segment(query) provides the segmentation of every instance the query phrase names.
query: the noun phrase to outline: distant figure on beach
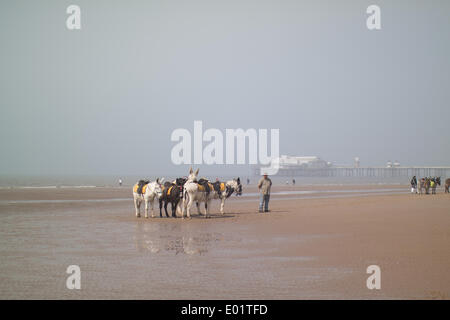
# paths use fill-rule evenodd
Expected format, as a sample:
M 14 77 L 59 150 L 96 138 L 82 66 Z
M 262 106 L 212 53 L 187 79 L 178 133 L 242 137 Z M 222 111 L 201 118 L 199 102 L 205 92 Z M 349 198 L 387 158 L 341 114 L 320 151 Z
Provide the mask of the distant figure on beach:
M 422 179 L 419 179 L 417 186 L 417 193 L 419 194 L 423 194 L 423 190 L 425 187 L 425 178 L 420 178 Z
M 123 183 L 121 178 L 119 178 L 119 186 L 122 186 L 122 182 Z
M 248 177 L 247 179 L 247 185 L 251 184 L 250 183 L 250 179 Z
M 292 179 L 292 183 L 295 187 L 295 181 L 296 183 L 295 179 Z
M 416 176 L 412 176 L 414 177 L 412 178 L 410 184 L 411 182 L 411 193 L 416 193 L 417 191 L 417 181 Z
M 270 195 L 270 191 L 272 183 L 271 179 L 268 178 L 268 174 L 264 172 L 263 178 L 260 179 L 258 183 L 258 188 L 260 192 L 260 199 L 259 212 L 269 212 L 268 204 L 269 204 Z

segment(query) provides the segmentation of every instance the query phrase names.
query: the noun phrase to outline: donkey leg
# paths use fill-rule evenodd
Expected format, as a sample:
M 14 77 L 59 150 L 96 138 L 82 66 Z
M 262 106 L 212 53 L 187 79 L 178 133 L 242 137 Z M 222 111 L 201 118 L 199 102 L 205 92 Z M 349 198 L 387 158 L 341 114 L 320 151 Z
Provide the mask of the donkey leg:
M 162 209 L 163 203 L 162 205 L 163 201 L 162 199 L 159 199 L 159 205 L 160 217 L 162 217 Z
M 189 195 L 186 195 L 186 197 L 183 201 L 183 212 L 182 217 L 184 220 L 184 216 L 185 214 L 188 218 L 188 211 L 189 199 Z
M 224 213 L 224 206 L 225 198 L 222 198 L 221 201 L 220 211 L 223 216 Z
M 181 215 L 183 216 L 185 212 L 185 208 L 182 202 L 180 205 Z
M 162 218 L 162 210 L 160 210 L 160 218 Z M 166 205 L 167 202 L 166 201 L 164 205 Z
M 134 199 L 135 211 L 136 217 L 138 217 L 139 219 L 140 215 L 140 200 L 136 198 Z
M 178 200 L 174 200 L 171 204 L 172 213 L 172 217 L 175 218 L 176 218 L 176 213 L 178 206 L 178 202 L 179 202 Z
M 166 217 L 169 217 L 167 209 L 168 203 L 168 201 L 166 201 L 164 207 Z
M 175 212 L 175 205 L 173 200 L 171 203 L 171 213 L 172 211 L 171 217 L 173 217 Z
M 182 207 L 182 201 L 180 200 L 178 200 L 178 202 L 176 206 L 176 210 L 175 208 L 176 214 L 177 214 L 181 215 L 181 209 L 182 211 L 181 205 Z M 176 215 L 174 216 L 176 219 Z
M 204 213 L 201 212 L 201 208 L 200 208 L 201 206 L 199 202 L 197 202 L 197 207 L 199 216 L 204 215 L 206 216 L 207 206 L 206 200 L 204 206 L 205 206 Z
M 209 211 L 210 207 L 209 203 L 210 205 L 210 200 L 206 201 L 205 202 L 205 218 L 208 218 L 209 216 Z
M 190 214 L 189 209 L 190 211 L 190 205 L 189 200 L 186 200 L 185 211 L 187 219 L 188 218 L 190 218 Z
M 150 203 L 151 215 L 153 219 L 155 217 L 154 212 L 154 199 L 150 199 Z
M 193 200 L 189 197 L 187 204 L 187 218 L 190 219 L 191 219 L 190 211 L 193 204 Z
M 181 204 L 181 218 L 184 219 L 184 214 L 186 209 L 184 201 L 184 199 Z
M 145 218 L 148 218 L 148 199 L 146 199 L 144 200 L 145 204 Z

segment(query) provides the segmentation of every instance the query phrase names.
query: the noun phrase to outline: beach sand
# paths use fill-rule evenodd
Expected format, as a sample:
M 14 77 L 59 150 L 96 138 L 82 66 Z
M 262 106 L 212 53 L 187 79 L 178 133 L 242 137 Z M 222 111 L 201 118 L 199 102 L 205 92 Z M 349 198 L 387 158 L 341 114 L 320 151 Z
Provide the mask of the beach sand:
M 257 212 L 258 200 L 255 187 L 244 186 L 244 197 L 231 197 L 225 204 L 225 216 L 218 213 L 219 201 L 213 201 L 210 219 L 199 217 L 195 211 L 192 219 L 158 218 L 136 218 L 130 188 L 52 188 L 0 189 L 0 299 L 450 299 L 450 196 L 439 189 L 437 195 L 410 195 L 408 185 L 290 186 L 274 185 L 270 205 L 271 213 L 262 214 Z M 81 269 L 81 290 L 66 289 L 66 267 L 77 264 Z M 381 270 L 381 290 L 369 290 L 366 285 L 368 265 L 378 265 Z

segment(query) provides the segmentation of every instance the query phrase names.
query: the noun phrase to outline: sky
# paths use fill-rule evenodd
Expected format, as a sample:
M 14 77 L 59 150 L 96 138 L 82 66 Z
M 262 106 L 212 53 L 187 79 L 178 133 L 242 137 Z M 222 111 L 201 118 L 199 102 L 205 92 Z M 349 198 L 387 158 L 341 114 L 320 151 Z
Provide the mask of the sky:
M 96 174 L 185 173 L 190 166 L 172 164 L 171 151 L 176 143 L 169 140 L 174 129 L 184 128 L 193 133 L 194 120 L 202 120 L 204 128 L 229 129 L 280 129 L 280 154 L 299 156 L 317 156 L 337 164 L 352 164 L 354 157 L 360 157 L 361 166 L 384 166 L 388 160 L 398 161 L 403 165 L 450 166 L 449 104 L 450 93 L 450 1 L 338 1 L 198 0 L 130 1 L 0 1 L 0 174 L 18 175 L 23 174 Z M 381 8 L 381 30 L 369 31 L 366 26 L 367 6 L 375 4 Z M 81 9 L 81 30 L 68 30 L 66 7 L 76 3 Z M 246 170 L 246 166 L 230 165 L 214 166 L 200 165 L 201 170 L 227 174 Z

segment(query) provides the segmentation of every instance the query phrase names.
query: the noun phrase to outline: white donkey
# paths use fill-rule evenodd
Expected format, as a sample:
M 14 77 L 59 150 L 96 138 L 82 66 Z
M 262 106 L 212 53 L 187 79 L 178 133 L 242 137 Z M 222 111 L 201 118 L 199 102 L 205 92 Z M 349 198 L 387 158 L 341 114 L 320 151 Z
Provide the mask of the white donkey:
M 204 202 L 205 204 L 205 218 L 208 218 L 210 209 L 210 203 L 212 199 L 220 199 L 221 201 L 220 211 L 223 216 L 224 212 L 224 204 L 226 199 L 234 192 L 238 195 L 242 195 L 242 186 L 239 178 L 228 181 L 224 183 L 217 182 L 213 183 L 209 183 L 211 192 L 207 193 L 204 188 L 197 183 L 197 178 L 199 170 L 198 168 L 194 174 L 191 167 L 189 174 L 189 176 L 184 186 L 182 218 L 184 218 L 184 212 L 187 211 L 187 217 L 190 218 L 190 210 L 194 202 L 196 201 L 198 213 L 201 214 L 199 203 Z M 218 191 L 214 190 L 218 188 Z
M 202 186 L 197 183 L 197 178 L 199 170 L 198 168 L 194 173 L 192 168 L 191 166 L 189 173 L 188 179 L 184 185 L 183 197 L 182 212 L 182 218 L 184 219 L 185 210 L 187 212 L 187 216 L 190 220 L 190 211 L 192 206 L 194 202 L 205 202 L 206 211 L 205 213 L 205 217 L 208 217 L 208 209 L 209 211 L 208 205 L 210 201 L 209 196 L 204 190 Z M 212 189 L 210 193 L 212 193 Z
M 225 200 L 231 196 L 234 193 L 239 196 L 242 195 L 242 186 L 240 182 L 240 177 L 233 179 L 226 182 L 225 183 L 217 181 L 214 183 L 212 183 L 214 187 L 209 196 L 209 199 L 219 199 L 221 203 L 220 206 L 220 212 L 223 216 L 224 212 L 224 208 Z M 200 214 L 199 203 L 197 201 L 197 206 Z M 209 202 L 208 205 L 209 208 Z
M 154 218 L 154 210 L 153 206 L 154 204 L 154 200 L 160 198 L 162 194 L 162 188 L 161 184 L 164 180 L 164 178 L 160 179 L 159 178 L 155 181 L 149 183 L 144 186 L 142 190 L 142 194 L 137 193 L 137 188 L 138 184 L 136 183 L 133 188 L 133 194 L 134 202 L 136 213 L 136 217 L 140 217 L 140 207 L 142 202 L 146 203 L 145 204 L 145 218 L 148 218 L 148 214 L 149 204 L 151 209 L 152 218 Z

